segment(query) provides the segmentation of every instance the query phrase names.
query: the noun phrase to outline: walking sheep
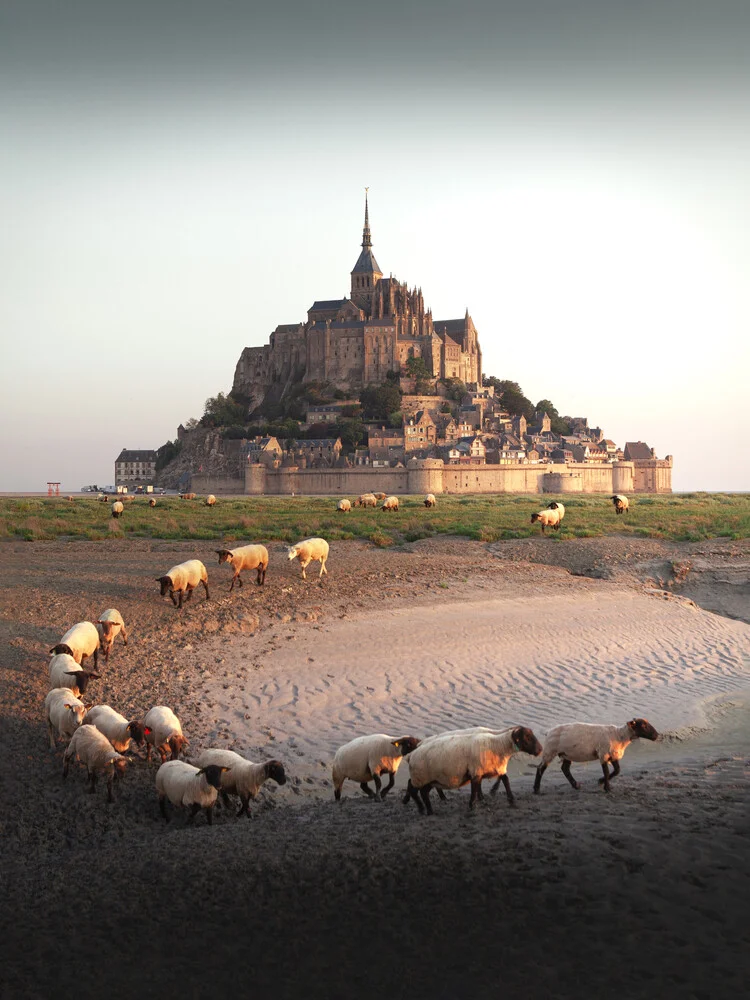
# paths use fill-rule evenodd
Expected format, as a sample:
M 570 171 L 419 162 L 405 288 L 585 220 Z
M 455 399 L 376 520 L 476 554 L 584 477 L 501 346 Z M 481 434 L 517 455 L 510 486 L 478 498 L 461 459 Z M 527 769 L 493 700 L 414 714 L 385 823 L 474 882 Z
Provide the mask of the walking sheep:
M 629 501 L 627 497 L 623 495 L 612 495 L 610 498 L 613 503 L 617 516 L 626 513 L 629 509 Z
M 546 737 L 534 784 L 534 792 L 539 793 L 542 777 L 550 762 L 558 755 L 562 760 L 562 772 L 575 790 L 581 786 L 572 776 L 570 770 L 572 762 L 600 761 L 603 773 L 600 783 L 606 792 L 610 791 L 610 779 L 620 775 L 619 762 L 628 746 L 633 740 L 641 738 L 653 741 L 659 739 L 659 735 L 653 726 L 642 718 L 635 718 L 621 726 L 577 723 L 560 725 L 550 730 Z M 613 769 L 610 773 L 608 766 L 611 762 Z
M 157 772 L 155 781 L 159 800 L 160 811 L 166 822 L 170 822 L 166 809 L 166 801 L 168 797 L 173 806 L 190 807 L 189 824 L 202 807 L 205 811 L 208 824 L 212 825 L 212 812 L 221 783 L 221 775 L 227 768 L 213 764 L 199 769 L 185 762 L 174 760 L 162 764 Z
M 210 765 L 217 765 L 223 768 L 220 791 L 225 806 L 230 805 L 229 794 L 239 795 L 241 806 L 236 817 L 244 814 L 250 819 L 249 806 L 250 799 L 255 799 L 257 793 L 266 780 L 272 779 L 279 785 L 283 785 L 287 782 L 283 764 L 277 760 L 270 760 L 263 763 L 254 763 L 232 751 L 219 749 L 207 749 L 202 751 L 197 760 L 198 766 L 204 768 Z
M 109 656 L 115 639 L 118 634 L 122 634 L 124 645 L 127 645 L 127 635 L 124 621 L 119 611 L 114 608 L 107 608 L 98 618 L 96 624 L 100 639 L 100 647 L 105 659 L 105 663 L 108 663 Z M 105 623 L 111 623 L 110 627 L 105 631 L 104 627 Z
M 342 512 L 351 512 L 351 503 L 347 498 L 343 498 L 337 502 L 337 511 Z
M 430 493 L 425 496 L 423 503 L 426 508 L 431 508 L 436 506 L 436 499 L 434 495 Z
M 82 665 L 84 660 L 93 654 L 95 668 L 98 664 L 98 659 L 100 643 L 100 630 L 91 622 L 85 621 L 77 623 L 66 632 L 57 644 L 49 650 L 50 654 L 67 653 L 72 656 L 78 664 Z M 106 639 L 113 630 L 113 623 L 104 621 L 101 625 L 101 633 Z
M 132 742 L 138 747 L 143 746 L 146 738 L 146 728 L 143 723 L 136 720 L 130 721 L 106 704 L 90 707 L 83 725 L 93 725 L 102 733 L 115 750 L 122 754 L 129 750 Z
M 70 760 L 74 758 L 86 765 L 90 782 L 89 793 L 94 793 L 98 774 L 106 775 L 107 781 L 107 803 L 113 803 L 113 781 L 124 776 L 129 760 L 115 750 L 105 735 L 94 726 L 81 725 L 75 732 L 63 755 L 64 764 L 63 777 L 67 777 Z
M 419 746 L 420 741 L 412 736 L 393 737 L 385 734 L 376 734 L 357 738 L 340 747 L 335 754 L 332 771 L 335 800 L 340 801 L 342 784 L 347 779 L 359 782 L 362 790 L 368 797 L 383 800 L 394 784 L 395 775 L 404 757 Z M 384 774 L 389 774 L 389 784 L 381 791 L 382 784 L 379 776 Z M 368 781 L 373 781 L 375 786 L 374 794 L 368 785 Z
M 206 594 L 206 600 L 210 600 L 206 567 L 200 560 L 192 559 L 172 567 L 167 574 L 155 579 L 161 585 L 161 596 L 164 597 L 168 593 L 174 605 L 180 609 L 183 603 L 183 595 L 185 602 L 189 600 L 193 590 L 199 583 L 203 584 Z M 179 596 L 179 600 L 175 595 Z
M 387 511 L 399 511 L 399 502 L 397 497 L 393 496 L 389 496 L 384 500 L 380 510 Z
M 269 561 L 268 550 L 261 544 L 249 544 L 232 549 L 215 550 L 219 558 L 219 564 L 229 562 L 235 571 L 230 584 L 230 594 L 234 587 L 235 581 L 239 581 L 239 585 L 244 586 L 239 573 L 244 570 L 257 570 L 256 584 L 263 586 Z
M 75 697 L 70 690 L 63 688 L 50 690 L 45 699 L 45 716 L 47 720 L 50 743 L 50 749 L 55 750 L 57 736 L 70 738 L 83 721 L 86 709 L 82 702 Z
M 545 532 L 545 527 L 549 527 L 558 532 L 565 513 L 564 505 L 554 501 L 549 504 L 547 508 L 531 515 L 531 523 L 540 522 L 543 535 Z
M 111 514 L 112 518 L 116 519 L 120 517 L 124 510 L 124 506 L 122 502 L 118 500 L 112 503 L 111 510 Z
M 172 710 L 165 706 L 155 706 L 148 711 L 143 721 L 144 733 L 146 741 L 147 751 L 146 760 L 150 762 L 152 746 L 159 752 L 162 763 L 166 760 L 167 750 L 171 751 L 171 760 L 177 760 L 181 751 L 189 745 L 189 741 L 183 734 L 180 721 Z
M 295 544 L 288 549 L 288 560 L 299 559 L 302 571 L 302 578 L 306 580 L 306 567 L 313 561 L 320 561 L 320 568 L 319 579 L 325 572 L 327 576 L 326 562 L 329 552 L 329 544 L 324 538 L 312 537 Z
M 99 679 L 100 673 L 83 669 L 70 654 L 63 653 L 54 655 L 50 660 L 49 669 L 50 680 L 49 684 L 50 690 L 57 689 L 69 689 L 74 696 L 82 696 L 85 692 L 90 679 Z

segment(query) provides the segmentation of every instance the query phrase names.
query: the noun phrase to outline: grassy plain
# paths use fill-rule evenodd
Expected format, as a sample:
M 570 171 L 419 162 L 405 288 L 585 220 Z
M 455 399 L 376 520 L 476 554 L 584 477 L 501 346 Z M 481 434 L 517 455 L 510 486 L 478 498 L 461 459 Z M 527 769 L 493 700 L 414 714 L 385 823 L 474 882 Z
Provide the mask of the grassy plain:
M 607 534 L 684 541 L 723 537 L 736 540 L 750 537 L 750 494 L 689 494 L 632 496 L 629 514 L 617 517 L 610 500 L 600 495 L 554 497 L 507 494 L 440 496 L 434 509 L 425 509 L 421 497 L 402 497 L 399 513 L 355 508 L 348 514 L 336 512 L 337 497 L 264 497 L 218 498 L 215 507 L 206 507 L 200 498 L 192 501 L 160 496 L 154 509 L 143 496 L 126 502 L 123 517 L 113 520 L 109 505 L 90 498 L 0 498 L 0 539 L 27 540 L 134 538 L 175 539 L 213 539 L 229 542 L 252 540 L 292 542 L 316 534 L 332 540 L 363 539 L 380 546 L 396 545 L 440 534 L 456 535 L 483 541 L 524 538 L 539 534 L 540 528 L 530 523 L 530 515 L 555 498 L 563 501 L 567 512 L 559 533 L 549 533 L 556 543 L 568 537 L 593 537 Z

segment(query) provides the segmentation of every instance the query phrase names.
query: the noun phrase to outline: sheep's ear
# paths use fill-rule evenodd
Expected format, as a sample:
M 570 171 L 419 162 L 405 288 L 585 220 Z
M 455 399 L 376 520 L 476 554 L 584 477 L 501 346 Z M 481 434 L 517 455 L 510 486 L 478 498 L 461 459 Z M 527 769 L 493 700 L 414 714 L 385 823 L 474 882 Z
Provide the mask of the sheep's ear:
M 78 676 L 76 675 L 80 673 L 83 671 L 66 671 L 65 674 L 67 676 Z
M 395 740 L 391 741 L 393 746 L 397 748 L 401 745 L 402 740 Z
M 205 768 L 200 768 L 197 772 L 197 774 L 204 774 L 205 772 Z
M 224 766 L 223 765 L 220 769 L 222 773 L 227 772 L 231 770 L 231 768 Z

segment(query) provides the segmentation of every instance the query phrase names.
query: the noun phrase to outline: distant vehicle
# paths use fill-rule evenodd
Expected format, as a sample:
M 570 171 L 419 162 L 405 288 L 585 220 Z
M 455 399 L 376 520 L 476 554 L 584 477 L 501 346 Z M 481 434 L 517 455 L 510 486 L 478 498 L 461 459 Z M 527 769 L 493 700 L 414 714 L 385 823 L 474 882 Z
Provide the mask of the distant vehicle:
M 99 492 L 100 488 L 96 484 L 92 485 L 81 487 L 80 492 Z
M 137 494 L 143 494 L 144 491 L 143 486 L 140 485 L 136 487 L 135 492 Z

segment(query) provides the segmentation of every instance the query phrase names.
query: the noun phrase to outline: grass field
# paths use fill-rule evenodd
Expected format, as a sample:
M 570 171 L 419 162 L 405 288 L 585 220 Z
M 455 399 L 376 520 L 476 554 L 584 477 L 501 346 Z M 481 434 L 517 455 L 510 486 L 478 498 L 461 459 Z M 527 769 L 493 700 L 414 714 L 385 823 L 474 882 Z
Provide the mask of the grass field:
M 363 539 L 384 547 L 444 533 L 484 541 L 523 538 L 540 534 L 539 525 L 530 525 L 530 515 L 555 498 L 563 501 L 567 512 L 559 533 L 548 533 L 556 543 L 568 537 L 591 537 L 609 534 L 686 541 L 723 537 L 738 539 L 750 537 L 750 494 L 696 494 L 631 496 L 630 512 L 617 518 L 610 499 L 597 495 L 570 496 L 488 495 L 438 496 L 437 507 L 427 510 L 419 497 L 402 497 L 399 513 L 354 508 L 347 515 L 336 512 L 337 497 L 254 497 L 218 499 L 215 507 L 206 507 L 199 498 L 193 501 L 161 496 L 151 509 L 145 496 L 126 501 L 123 517 L 112 519 L 110 505 L 88 498 L 0 498 L 0 539 L 36 541 L 59 539 L 87 539 L 95 541 L 111 538 L 212 539 L 229 542 L 278 540 L 292 542 L 311 535 L 321 535 L 330 540 Z

